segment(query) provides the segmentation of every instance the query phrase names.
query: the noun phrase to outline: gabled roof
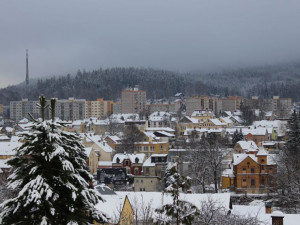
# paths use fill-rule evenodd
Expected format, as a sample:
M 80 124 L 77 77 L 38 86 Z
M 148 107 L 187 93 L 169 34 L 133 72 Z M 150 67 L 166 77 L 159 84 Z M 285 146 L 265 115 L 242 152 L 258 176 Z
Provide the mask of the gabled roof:
M 0 142 L 0 155 L 6 155 L 11 156 L 15 155 L 16 151 L 15 150 L 22 145 L 22 143 L 16 142 Z
M 226 125 L 228 124 L 224 123 L 217 119 L 209 119 L 214 125 L 219 126 Z
M 138 159 L 138 163 L 143 163 L 145 158 L 146 158 L 146 155 L 144 153 L 134 154 L 118 153 L 119 154 L 115 154 L 115 156 L 113 158 L 112 163 L 117 163 L 117 158 L 119 158 L 121 164 L 125 159 L 129 159 L 132 163 L 135 163 L 136 158 Z
M 148 209 L 152 211 L 148 214 L 151 215 L 155 223 L 157 218 L 162 216 L 155 211 L 155 209 L 159 208 L 164 204 L 173 204 L 173 197 L 169 194 L 164 194 L 160 192 L 116 192 L 118 196 L 128 196 L 129 201 L 136 204 L 136 206 L 141 205 L 146 205 L 146 206 L 150 205 L 152 206 Z M 189 202 L 196 206 L 200 210 L 204 203 L 211 201 L 215 203 L 216 208 L 221 208 L 225 210 L 224 213 L 227 213 L 230 209 L 230 193 L 206 194 L 191 194 L 179 193 L 179 199 Z M 144 213 L 143 210 L 138 210 L 136 215 L 138 218 L 142 218 Z
M 255 155 L 251 154 L 233 154 L 233 164 L 236 165 L 240 164 L 243 161 L 247 158 L 249 157 L 256 162 L 257 162 L 257 157 Z
M 110 153 L 114 151 L 114 149 L 109 146 L 105 140 L 101 140 L 101 136 L 97 135 L 92 135 L 90 136 L 86 136 L 86 140 L 91 140 L 93 142 L 101 149 L 105 152 Z
M 179 121 L 182 123 L 193 123 L 198 124 L 199 122 L 199 120 L 188 116 L 186 116 Z
M 251 140 L 247 141 L 238 141 L 237 144 L 239 144 L 243 150 L 250 151 L 256 151 L 258 150 L 258 146 L 256 145 L 254 141 L 250 141 Z

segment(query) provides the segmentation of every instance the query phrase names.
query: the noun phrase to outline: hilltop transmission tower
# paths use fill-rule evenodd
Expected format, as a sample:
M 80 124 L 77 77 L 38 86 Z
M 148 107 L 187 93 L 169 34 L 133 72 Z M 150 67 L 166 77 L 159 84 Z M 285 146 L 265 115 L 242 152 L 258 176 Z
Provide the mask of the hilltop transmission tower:
M 28 51 L 26 48 L 26 85 L 30 84 L 29 83 L 29 75 L 28 60 Z

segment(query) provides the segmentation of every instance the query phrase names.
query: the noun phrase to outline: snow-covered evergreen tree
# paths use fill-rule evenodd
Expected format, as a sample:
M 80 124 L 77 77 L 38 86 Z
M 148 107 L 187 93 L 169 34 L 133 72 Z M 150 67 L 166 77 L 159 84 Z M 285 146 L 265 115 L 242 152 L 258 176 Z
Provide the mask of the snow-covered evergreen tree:
M 165 204 L 160 208 L 155 211 L 166 216 L 158 217 L 158 224 L 192 224 L 195 217 L 198 214 L 196 206 L 195 206 L 189 202 L 180 199 L 180 192 L 184 192 L 189 190 L 191 184 L 191 178 L 181 176 L 178 171 L 178 163 L 169 164 L 166 170 L 164 177 L 166 187 L 163 192 L 171 195 L 173 199 L 173 204 Z
M 55 100 L 51 99 L 51 104 L 52 120 L 44 120 L 45 109 L 47 108 L 45 97 L 41 96 L 38 106 L 41 111 L 42 119 L 34 120 L 32 127 L 33 133 L 23 135 L 26 141 L 17 151 L 15 157 L 8 162 L 14 169 L 13 173 L 9 178 L 8 187 L 14 190 L 19 190 L 16 197 L 8 200 L 1 204 L 3 210 L 0 215 L 0 224 L 13 224 L 70 225 L 83 225 L 92 223 L 93 220 L 102 221 L 106 221 L 105 215 L 95 209 L 95 204 L 102 200 L 100 195 L 92 187 L 92 177 L 87 170 L 84 151 L 83 146 L 76 135 L 60 130 L 62 124 L 54 120 L 54 114 Z
M 237 142 L 243 140 L 244 138 L 244 137 L 241 131 L 239 132 L 236 128 L 236 130 L 233 135 L 232 142 L 233 147 Z
M 295 110 L 288 121 L 288 140 L 286 144 L 287 150 L 296 153 L 300 153 L 300 115 Z

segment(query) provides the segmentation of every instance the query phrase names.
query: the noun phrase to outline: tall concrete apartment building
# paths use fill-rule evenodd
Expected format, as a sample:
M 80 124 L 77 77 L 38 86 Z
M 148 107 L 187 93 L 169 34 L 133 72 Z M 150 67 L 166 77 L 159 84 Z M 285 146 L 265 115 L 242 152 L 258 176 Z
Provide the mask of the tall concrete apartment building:
M 222 109 L 222 101 L 219 99 L 215 97 L 210 97 L 206 96 L 202 97 L 195 96 L 197 97 L 191 97 L 186 99 L 186 113 L 189 117 L 195 110 L 210 110 L 214 112 L 215 114 L 219 113 Z
M 282 118 L 286 118 L 290 115 L 292 107 L 292 99 L 290 98 L 281 98 L 278 96 L 273 96 L 273 98 L 265 99 L 259 98 L 256 96 L 254 96 L 250 99 L 244 99 L 243 102 L 244 105 L 249 107 L 253 109 L 258 109 L 262 110 L 266 112 L 271 111 L 276 114 L 277 117 Z
M 0 116 L 3 116 L 5 111 L 5 106 L 2 104 L 0 104 Z
M 35 118 L 39 117 L 39 110 L 36 106 L 36 103 L 37 105 L 38 101 L 30 101 L 27 99 L 23 99 L 20 101 L 11 101 L 10 104 L 10 119 L 11 119 L 15 121 L 19 121 L 23 119 L 28 117 L 28 113 L 29 113 Z
M 102 98 L 100 98 L 95 101 L 86 101 L 85 104 L 85 117 L 87 118 L 94 117 L 98 119 L 103 119 L 113 113 L 113 106 L 114 102 L 111 100 L 105 100 Z
M 55 111 L 56 115 L 54 115 L 62 120 L 83 120 L 85 117 L 85 104 L 86 100 L 84 99 L 80 99 L 71 98 L 67 99 L 57 100 L 56 103 Z
M 62 120 L 75 120 L 84 119 L 85 117 L 85 101 L 84 99 L 80 99 L 68 98 L 70 99 L 60 100 L 57 99 L 56 103 L 55 112 L 55 116 L 61 119 Z M 10 119 L 17 121 L 17 122 L 28 116 L 28 113 L 32 114 L 33 117 L 36 118 L 40 117 L 40 112 L 36 105 L 39 101 L 29 101 L 28 99 L 24 99 L 21 101 L 14 101 L 10 102 Z M 48 109 L 46 113 L 46 118 L 51 118 L 50 112 Z
M 240 110 L 240 106 L 242 101 L 242 97 L 240 96 L 228 96 L 227 98 L 223 98 L 221 99 L 222 103 L 222 112 L 225 111 L 229 111 L 234 112 L 232 111 Z
M 130 88 L 122 91 L 121 96 L 121 107 L 122 113 L 137 113 L 144 112 L 146 109 L 146 91 L 139 90 L 138 86 L 134 88 Z

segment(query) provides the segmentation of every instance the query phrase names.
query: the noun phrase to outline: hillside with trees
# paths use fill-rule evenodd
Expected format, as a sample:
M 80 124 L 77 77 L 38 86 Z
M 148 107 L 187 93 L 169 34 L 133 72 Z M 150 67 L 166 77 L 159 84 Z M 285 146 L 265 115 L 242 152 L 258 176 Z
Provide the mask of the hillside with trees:
M 31 80 L 29 87 L 26 88 L 24 83 L 0 89 L 0 103 L 8 105 L 10 101 L 26 98 L 32 100 L 36 100 L 42 94 L 51 97 L 62 99 L 71 97 L 82 98 L 89 100 L 94 100 L 100 97 L 109 100 L 116 100 L 120 98 L 121 91 L 126 88 L 139 85 L 142 90 L 147 90 L 147 99 L 167 99 L 182 91 L 186 96 L 201 95 L 216 95 L 220 96 L 237 95 L 241 95 L 245 97 L 257 96 L 265 98 L 269 98 L 276 95 L 293 98 L 293 101 L 300 101 L 300 64 L 291 64 L 289 65 L 282 65 L 268 66 L 235 70 L 204 74 L 197 73 L 189 74 L 185 74 L 164 70 L 157 70 L 149 68 L 120 68 L 100 69 L 92 71 L 78 71 L 76 75 L 54 76 L 47 78 Z

